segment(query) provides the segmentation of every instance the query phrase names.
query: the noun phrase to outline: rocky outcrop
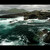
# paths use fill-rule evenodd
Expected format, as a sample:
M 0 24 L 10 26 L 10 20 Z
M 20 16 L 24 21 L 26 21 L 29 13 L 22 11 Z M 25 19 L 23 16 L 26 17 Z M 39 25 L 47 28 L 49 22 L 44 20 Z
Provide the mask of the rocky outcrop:
M 44 41 L 44 42 L 49 43 L 50 43 L 50 33 L 49 31 L 48 35 Z
M 50 12 L 44 12 L 34 11 L 32 12 L 25 12 L 21 13 L 11 14 L 0 16 L 0 18 L 13 18 L 19 16 L 24 16 L 26 20 L 28 17 L 28 19 L 32 19 L 36 18 L 41 19 L 47 19 L 49 17 L 50 19 Z

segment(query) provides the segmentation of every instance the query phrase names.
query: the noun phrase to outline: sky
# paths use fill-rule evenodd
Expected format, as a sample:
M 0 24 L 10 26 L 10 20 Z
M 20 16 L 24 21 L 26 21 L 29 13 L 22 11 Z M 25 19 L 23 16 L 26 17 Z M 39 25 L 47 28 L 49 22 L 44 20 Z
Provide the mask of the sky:
M 50 5 L 0 5 L 0 10 L 8 10 L 14 8 L 20 9 L 24 9 L 28 11 L 39 10 L 43 9 L 48 10 L 50 10 Z

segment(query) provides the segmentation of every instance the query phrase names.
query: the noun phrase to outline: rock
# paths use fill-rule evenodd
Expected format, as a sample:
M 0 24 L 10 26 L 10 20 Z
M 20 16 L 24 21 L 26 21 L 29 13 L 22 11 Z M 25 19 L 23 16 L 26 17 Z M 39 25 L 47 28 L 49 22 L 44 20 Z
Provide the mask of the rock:
M 48 35 L 44 41 L 44 42 L 49 43 L 50 43 L 50 33 L 49 31 Z

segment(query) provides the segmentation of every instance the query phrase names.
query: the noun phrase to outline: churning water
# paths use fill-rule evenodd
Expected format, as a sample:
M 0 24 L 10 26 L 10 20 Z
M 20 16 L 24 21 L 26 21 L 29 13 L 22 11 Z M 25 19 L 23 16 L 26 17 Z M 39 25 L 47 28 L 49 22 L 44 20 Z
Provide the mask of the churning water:
M 44 23 L 48 20 L 42 20 L 34 19 L 24 20 L 24 17 L 22 16 L 18 16 L 20 17 L 12 18 L 0 18 L 0 45 L 27 45 L 25 46 L 29 45 L 33 45 L 38 44 L 42 41 L 39 42 L 39 38 L 37 41 L 33 38 L 37 36 L 37 39 L 39 35 L 37 33 L 38 31 L 42 31 L 40 30 L 47 28 L 50 32 L 50 24 L 49 23 L 47 24 Z M 42 45 L 41 43 L 40 45 Z M 11 21 L 11 22 L 10 23 L 10 21 Z M 49 24 L 49 25 L 48 26 L 48 24 Z M 41 37 L 41 39 L 42 39 L 42 38 Z

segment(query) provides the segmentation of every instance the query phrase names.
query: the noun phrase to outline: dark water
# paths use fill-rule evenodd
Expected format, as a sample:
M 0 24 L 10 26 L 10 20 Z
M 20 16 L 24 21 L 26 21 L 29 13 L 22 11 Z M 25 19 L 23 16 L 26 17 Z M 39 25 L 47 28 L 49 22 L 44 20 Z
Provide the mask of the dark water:
M 45 24 L 44 23 L 40 21 L 40 22 L 38 21 L 36 24 L 36 19 L 34 23 L 33 22 L 29 22 L 29 21 L 17 20 L 17 19 L 23 19 L 20 17 L 20 18 L 14 18 L 12 19 L 10 18 L 10 19 L 5 19 L 4 18 L 2 19 L 0 18 L 0 45 L 26 45 L 27 47 L 28 45 L 39 45 L 39 39 L 37 35 L 38 35 L 38 33 L 40 30 L 47 28 L 50 31 L 50 24 L 49 23 L 48 24 Z M 13 21 L 14 19 L 17 20 L 17 22 L 11 24 L 10 21 Z M 39 22 L 39 23 L 38 22 Z M 30 25 L 29 24 L 30 24 Z M 49 24 L 49 25 L 48 25 Z M 37 39 L 37 40 L 36 40 Z

